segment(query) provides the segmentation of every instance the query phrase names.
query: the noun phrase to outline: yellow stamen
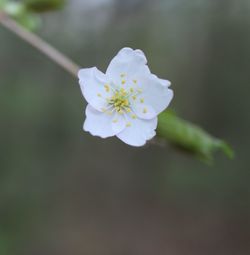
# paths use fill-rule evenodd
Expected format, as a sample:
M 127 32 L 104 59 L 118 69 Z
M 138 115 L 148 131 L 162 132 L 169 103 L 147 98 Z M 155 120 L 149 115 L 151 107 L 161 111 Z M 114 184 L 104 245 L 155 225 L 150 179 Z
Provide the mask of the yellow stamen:
M 140 103 L 144 103 L 144 99 L 142 97 L 140 100 Z
M 109 92 L 110 90 L 110 88 L 108 84 L 106 84 L 104 85 L 106 92 Z
M 145 109 L 144 107 L 143 112 L 145 114 L 148 112 L 146 107 Z
M 110 97 L 112 98 L 107 99 L 108 104 L 112 106 L 115 111 L 119 114 L 123 114 L 126 112 L 131 112 L 130 105 L 130 103 L 127 97 L 128 97 L 128 95 L 127 91 L 123 88 L 119 89 L 121 90 L 116 90 L 114 94 Z

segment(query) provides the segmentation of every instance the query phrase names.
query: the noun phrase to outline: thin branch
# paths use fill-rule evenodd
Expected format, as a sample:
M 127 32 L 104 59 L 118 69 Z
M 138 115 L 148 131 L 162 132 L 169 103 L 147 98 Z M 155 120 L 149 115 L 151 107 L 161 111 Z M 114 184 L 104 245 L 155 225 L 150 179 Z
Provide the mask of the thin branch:
M 51 59 L 52 61 L 56 63 L 64 69 L 75 77 L 77 77 L 77 74 L 80 68 L 79 66 L 70 59 L 53 47 L 38 36 L 24 28 L 15 21 L 9 17 L 9 16 L 2 12 L 0 12 L 0 23 L 6 28 L 11 31 L 15 34 L 34 47 Z
M 62 53 L 60 52 L 45 41 L 42 39 L 37 35 L 31 32 L 24 28 L 6 14 L 2 12 L 0 12 L 0 24 L 1 24 L 6 28 L 11 31 L 25 41 L 45 55 L 64 69 L 75 77 L 77 77 L 78 72 L 80 69 L 80 67 L 70 59 Z M 166 146 L 164 144 L 155 139 L 148 142 L 151 144 L 159 145 L 162 147 Z

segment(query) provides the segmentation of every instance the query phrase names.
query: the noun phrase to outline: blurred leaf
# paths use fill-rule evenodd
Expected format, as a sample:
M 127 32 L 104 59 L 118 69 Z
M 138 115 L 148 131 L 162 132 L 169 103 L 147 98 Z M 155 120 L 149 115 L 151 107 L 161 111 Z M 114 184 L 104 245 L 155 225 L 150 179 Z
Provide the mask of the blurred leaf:
M 55 10 L 60 9 L 63 7 L 66 1 L 64 0 L 24 0 L 25 6 L 30 10 L 34 12 L 43 12 Z
M 8 14 L 9 16 L 13 18 L 19 23 L 26 28 L 30 30 L 34 30 L 36 29 L 40 26 L 41 22 L 40 17 L 37 15 L 29 12 L 23 4 L 19 2 L 15 2 L 11 1 L 13 2 L 7 2 L 3 7 L 4 12 Z
M 9 15 L 13 17 L 17 17 L 21 15 L 26 11 L 24 5 L 22 3 L 11 1 L 3 1 L 3 10 Z
M 26 13 L 25 15 L 20 16 L 17 20 L 19 23 L 28 29 L 33 31 L 34 30 L 35 30 L 40 27 L 41 23 L 41 20 L 39 16 L 31 14 Z
M 218 150 L 223 151 L 228 157 L 232 159 L 234 155 L 233 151 L 228 144 L 223 141 L 219 139 L 215 138 L 199 127 L 180 118 L 170 111 L 165 111 L 159 115 L 159 119 L 157 131 L 158 136 L 164 138 L 176 146 L 188 152 L 193 153 L 198 156 L 203 160 L 207 162 L 213 162 L 213 153 Z

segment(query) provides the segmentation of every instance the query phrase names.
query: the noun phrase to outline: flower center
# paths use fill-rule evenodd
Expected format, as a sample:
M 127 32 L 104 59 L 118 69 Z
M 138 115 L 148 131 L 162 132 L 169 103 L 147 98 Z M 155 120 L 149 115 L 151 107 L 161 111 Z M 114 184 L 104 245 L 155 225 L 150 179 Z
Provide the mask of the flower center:
M 126 92 L 124 88 L 119 89 L 121 90 L 116 90 L 111 98 L 109 99 L 108 100 L 109 105 L 113 106 L 113 107 L 119 114 L 123 114 L 125 112 L 129 112 L 131 111 L 130 107 L 130 103 L 128 99 L 129 94 Z

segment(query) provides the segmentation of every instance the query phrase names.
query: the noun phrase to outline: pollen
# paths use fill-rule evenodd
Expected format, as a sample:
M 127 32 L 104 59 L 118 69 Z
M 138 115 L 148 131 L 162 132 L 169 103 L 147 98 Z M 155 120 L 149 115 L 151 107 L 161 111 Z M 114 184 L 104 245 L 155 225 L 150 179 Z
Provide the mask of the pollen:
M 127 92 L 124 90 L 122 90 L 121 93 L 123 97 L 126 97 L 127 96 Z
M 111 122 L 116 123 L 119 121 L 116 119 L 115 119 Z
M 134 90 L 131 86 L 130 91 L 132 94 L 134 91 Z
M 144 98 L 141 98 L 140 101 L 140 103 L 144 103 Z
M 109 92 L 110 90 L 110 88 L 108 84 L 105 84 L 104 87 L 106 92 Z
M 136 96 L 132 96 L 132 99 L 135 100 L 138 98 Z
M 129 122 L 126 124 L 126 127 L 131 127 L 132 124 Z
M 133 118 L 131 119 L 136 119 L 138 117 L 135 115 L 130 116 Z
M 102 96 L 99 92 L 97 95 L 98 97 L 102 97 Z
M 121 90 L 116 90 L 112 97 L 107 100 L 109 105 L 112 106 L 115 111 L 119 114 L 123 114 L 127 112 L 127 113 L 131 112 L 130 105 L 130 103 L 128 99 L 128 95 L 127 91 L 123 88 L 119 89 Z
M 145 114 L 148 112 L 147 108 L 144 108 L 143 111 L 144 115 Z
M 122 80 L 122 81 L 123 86 L 126 82 L 126 80 Z
M 124 78 L 126 76 L 125 73 L 123 73 L 119 75 L 121 76 L 119 77 Z
M 137 80 L 133 80 L 133 83 L 137 84 Z

